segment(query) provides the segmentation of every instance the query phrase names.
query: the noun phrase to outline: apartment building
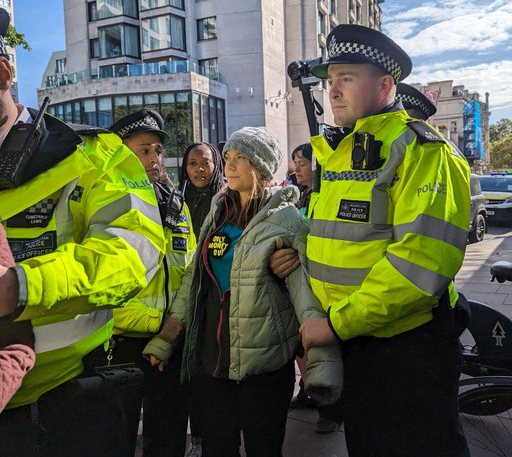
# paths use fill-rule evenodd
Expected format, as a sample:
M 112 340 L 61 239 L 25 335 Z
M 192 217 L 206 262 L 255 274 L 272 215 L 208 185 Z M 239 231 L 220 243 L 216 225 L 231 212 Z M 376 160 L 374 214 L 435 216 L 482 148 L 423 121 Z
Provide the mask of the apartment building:
M 311 59 L 326 55 L 326 38 L 331 29 L 340 23 L 357 23 L 381 29 L 381 0 L 77 0 L 64 0 L 66 40 L 66 50 L 54 53 L 48 65 L 38 94 L 39 100 L 48 95 L 52 99 L 49 111 L 66 121 L 84 123 L 106 127 L 123 115 L 146 106 L 158 109 L 166 120 L 166 127 L 171 139 L 166 147 L 171 158 L 169 165 L 175 168 L 180 166 L 180 157 L 188 144 L 196 141 L 221 142 L 240 127 L 265 125 L 279 140 L 285 152 L 309 138 L 308 127 L 300 93 L 291 86 L 286 70 L 290 61 Z M 328 112 L 320 120 L 325 123 L 331 122 L 325 88 L 320 84 L 315 90 L 315 96 Z M 288 168 L 285 162 L 275 177 L 281 180 Z

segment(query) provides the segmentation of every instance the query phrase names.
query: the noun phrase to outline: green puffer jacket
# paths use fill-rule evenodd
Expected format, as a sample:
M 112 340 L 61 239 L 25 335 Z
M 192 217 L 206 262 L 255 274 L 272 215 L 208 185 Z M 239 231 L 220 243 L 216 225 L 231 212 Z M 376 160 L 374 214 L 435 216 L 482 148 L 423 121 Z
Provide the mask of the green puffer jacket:
M 291 186 L 266 189 L 263 198 L 266 203 L 245 228 L 235 247 L 232 268 L 229 324 L 230 338 L 230 356 L 229 379 L 239 381 L 249 376 L 278 370 L 294 357 L 299 343 L 298 326 L 305 318 L 326 316 L 310 288 L 305 269 L 305 243 L 309 228 L 308 223 L 299 213 L 295 206 L 299 196 L 298 188 Z M 202 226 L 197 253 L 191 267 L 187 270 L 177 297 L 169 309 L 172 316 L 186 321 L 186 333 L 182 372 L 182 378 L 189 380 L 198 368 L 198 343 L 202 330 L 200 321 L 197 317 L 205 303 L 201 299 L 204 294 L 201 288 L 206 270 L 199 254 L 206 238 L 219 224 L 224 195 L 220 193 L 213 197 L 211 210 Z M 337 345 L 311 348 L 308 354 L 308 392 L 323 403 L 333 402 L 340 394 L 342 381 L 342 365 Z M 268 266 L 269 257 L 275 249 L 276 238 L 281 238 L 285 247 L 292 247 L 298 252 L 303 267 L 295 270 L 288 278 L 288 288 L 274 276 Z M 173 353 L 174 347 L 156 336 L 143 350 L 146 355 L 153 354 L 161 360 L 167 361 Z

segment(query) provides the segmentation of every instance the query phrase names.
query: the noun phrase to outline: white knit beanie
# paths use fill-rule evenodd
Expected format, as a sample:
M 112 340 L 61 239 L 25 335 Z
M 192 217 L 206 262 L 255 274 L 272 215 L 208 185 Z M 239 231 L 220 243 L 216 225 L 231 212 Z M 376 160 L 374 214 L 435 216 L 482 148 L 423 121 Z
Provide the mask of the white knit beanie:
M 232 134 L 227 141 L 223 149 L 224 152 L 231 150 L 238 152 L 247 158 L 255 167 L 260 172 L 264 178 L 271 181 L 282 160 L 282 153 L 279 144 L 272 134 L 264 127 L 244 127 Z

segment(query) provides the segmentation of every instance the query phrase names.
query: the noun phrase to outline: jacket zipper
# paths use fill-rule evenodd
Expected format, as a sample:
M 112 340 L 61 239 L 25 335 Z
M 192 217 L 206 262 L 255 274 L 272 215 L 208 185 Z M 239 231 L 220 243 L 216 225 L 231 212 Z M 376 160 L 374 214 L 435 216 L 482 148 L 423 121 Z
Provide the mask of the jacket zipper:
M 205 239 L 205 242 L 203 246 L 202 258 L 207 272 L 211 278 L 216 288 L 219 295 L 220 305 L 219 317 L 216 334 L 216 339 L 218 350 L 218 354 L 215 368 L 213 374 L 214 377 L 218 377 L 220 373 L 220 363 L 222 354 L 221 337 L 221 331 L 223 319 L 223 308 L 225 301 L 226 294 L 229 292 L 229 289 L 223 293 L 221 292 L 219 284 L 210 268 L 207 255 L 208 251 L 208 243 L 211 238 L 224 224 L 227 218 L 227 212 L 221 224 L 216 227 Z

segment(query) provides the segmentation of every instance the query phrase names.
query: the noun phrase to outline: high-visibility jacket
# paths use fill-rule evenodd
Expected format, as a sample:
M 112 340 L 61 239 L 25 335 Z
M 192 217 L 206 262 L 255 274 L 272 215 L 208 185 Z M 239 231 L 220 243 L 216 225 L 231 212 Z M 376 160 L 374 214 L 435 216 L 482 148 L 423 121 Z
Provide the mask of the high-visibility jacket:
M 166 252 L 165 259 L 150 283 L 135 297 L 128 301 L 126 305 L 113 311 L 114 317 L 114 333 L 132 337 L 145 337 L 152 336 L 158 332 L 167 307 L 171 305 L 177 290 L 179 289 L 184 272 L 191 261 L 196 247 L 196 241 L 192 225 L 190 213 L 185 202 L 182 211 L 175 228 L 164 227 L 164 233 L 166 245 Z
M 332 150 L 323 134 L 311 139 L 315 156 L 322 171 L 321 188 L 311 207 L 311 229 L 307 244 L 308 269 L 313 290 L 328 313 L 330 325 L 342 340 L 362 335 L 388 337 L 410 330 L 431 320 L 433 307 L 437 306 L 439 298 L 448 290 L 451 305 L 455 305 L 458 295 L 453 286 L 453 279 L 463 261 L 467 237 L 470 206 L 469 178 L 470 174 L 468 163 L 458 150 L 454 149 L 430 126 L 408 118 L 405 111 L 400 110 L 363 118 L 357 121 L 353 130 Z M 382 142 L 380 153 L 384 163 L 376 170 L 351 170 L 351 157 L 354 132 L 369 132 Z
M 46 392 L 83 372 L 82 358 L 96 348 L 106 344 L 113 333 L 112 307 L 123 305 L 129 297 L 136 295 L 153 278 L 164 251 L 163 233 L 154 192 L 138 159 L 113 133 L 92 134 L 81 139 L 73 130 L 52 116 L 45 115 L 46 126 L 51 134 L 31 160 L 30 169 L 40 171 L 29 181 L 14 189 L 0 191 L 0 217 L 5 228 L 11 249 L 18 264 L 16 268 L 20 285 L 20 302 L 26 306 L 18 319 L 31 319 L 35 335 L 36 365 L 26 376 L 21 387 L 7 407 L 12 408 L 34 402 Z

